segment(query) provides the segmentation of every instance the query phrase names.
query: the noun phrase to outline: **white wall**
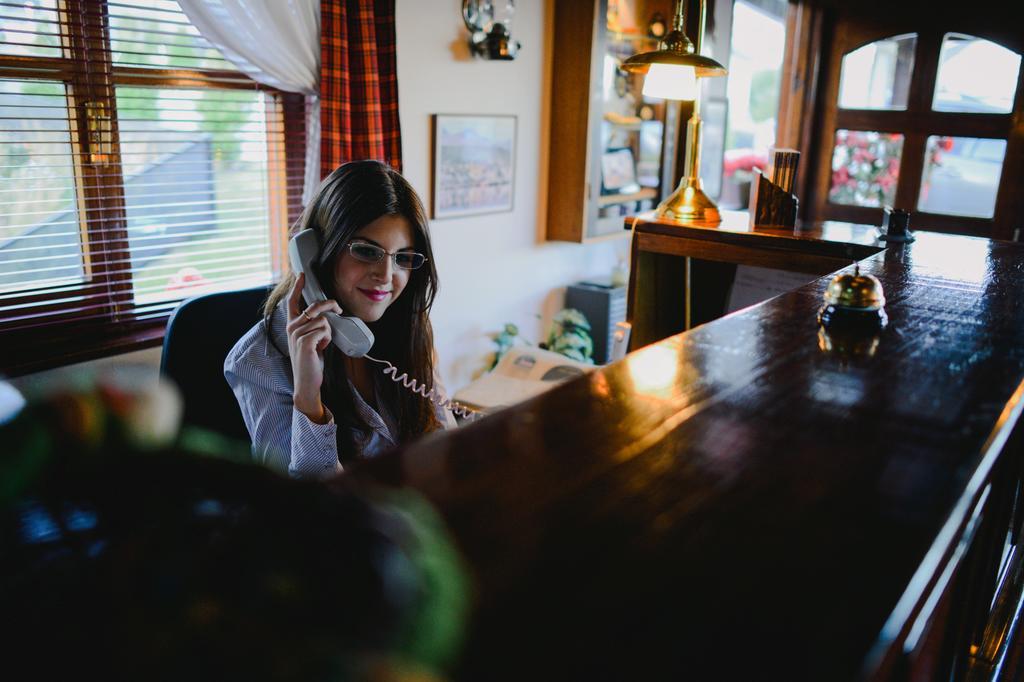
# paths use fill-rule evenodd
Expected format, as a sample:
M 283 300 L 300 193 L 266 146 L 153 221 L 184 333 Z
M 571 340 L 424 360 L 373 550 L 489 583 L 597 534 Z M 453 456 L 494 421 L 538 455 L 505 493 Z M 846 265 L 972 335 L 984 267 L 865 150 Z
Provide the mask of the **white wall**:
M 524 0 L 517 3 L 513 31 L 523 47 L 515 61 L 490 61 L 472 58 L 464 44 L 469 35 L 461 19 L 461 0 L 397 0 L 397 60 L 404 174 L 430 207 L 431 113 L 486 114 L 516 114 L 517 135 L 514 209 L 510 212 L 432 221 L 431 232 L 441 285 L 432 316 L 443 381 L 452 393 L 483 371 L 494 348 L 490 335 L 500 330 L 505 322 L 515 322 L 528 339 L 538 342 L 552 315 L 562 307 L 565 286 L 581 279 L 609 276 L 619 258 L 628 259 L 628 239 L 589 245 L 543 241 L 546 205 L 548 149 L 547 111 L 549 96 L 551 39 L 548 30 L 553 0 Z

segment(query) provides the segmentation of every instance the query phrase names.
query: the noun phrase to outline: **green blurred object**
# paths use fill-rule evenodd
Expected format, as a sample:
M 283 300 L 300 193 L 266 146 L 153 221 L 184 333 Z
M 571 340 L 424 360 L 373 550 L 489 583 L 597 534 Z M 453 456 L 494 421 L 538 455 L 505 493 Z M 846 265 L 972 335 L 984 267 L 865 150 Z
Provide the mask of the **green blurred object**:
M 8 638 L 8 667 L 31 666 L 39 680 L 67 676 L 108 679 L 441 680 L 459 657 L 469 611 L 471 590 L 468 575 L 443 522 L 426 500 L 412 490 L 371 488 L 343 475 L 327 483 L 291 480 L 250 462 L 245 446 L 202 430 L 169 428 L 177 398 L 153 384 L 75 383 L 32 399 L 0 431 L 0 609 L 16 633 Z
M 470 584 L 460 557 L 449 539 L 443 522 L 428 502 L 420 495 L 410 490 L 396 489 L 376 492 L 375 499 L 398 514 L 410 532 L 410 559 L 416 570 L 416 579 L 421 587 L 419 606 L 412 611 L 403 628 L 398 648 L 404 659 L 427 665 L 434 670 L 444 670 L 453 664 L 461 648 L 469 611 Z
M 554 316 L 546 341 L 538 344 L 540 348 L 558 353 L 577 361 L 593 365 L 593 343 L 590 324 L 582 312 L 573 308 L 564 308 Z M 528 345 L 533 345 L 520 336 L 518 326 L 508 322 L 495 338 L 497 348 L 494 359 L 488 370 L 493 370 L 501 359 L 518 340 Z
M 571 308 L 565 308 L 554 316 L 547 340 L 542 347 L 561 354 L 571 359 L 586 363 L 593 364 L 593 343 L 590 331 L 591 327 L 585 316 L 581 311 Z
M 523 340 L 516 325 L 511 323 L 506 323 L 502 331 L 497 334 L 494 339 L 497 347 L 493 361 L 488 369 L 493 369 L 501 359 L 515 343 L 517 339 Z

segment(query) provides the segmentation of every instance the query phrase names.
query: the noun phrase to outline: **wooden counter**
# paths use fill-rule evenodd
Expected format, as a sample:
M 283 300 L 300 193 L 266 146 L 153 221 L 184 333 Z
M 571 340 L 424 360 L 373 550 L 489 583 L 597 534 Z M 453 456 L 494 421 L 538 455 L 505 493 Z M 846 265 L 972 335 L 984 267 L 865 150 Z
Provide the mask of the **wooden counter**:
M 959 677 L 980 655 L 995 647 L 983 632 L 1009 532 L 1016 540 L 1019 523 L 1011 508 L 1019 487 L 1023 428 L 1018 428 L 1024 377 L 1024 249 L 1013 243 L 919 232 L 916 244 L 882 250 L 851 232 L 851 240 L 809 240 L 824 258 L 849 248 L 884 285 L 890 324 L 875 343 L 819 338 L 815 317 L 827 279 L 631 353 L 625 359 L 500 413 L 368 462 L 354 476 L 417 488 L 436 504 L 452 529 L 477 583 L 476 605 L 459 679 L 901 679 L 955 669 Z M 802 236 L 757 236 L 771 244 L 796 243 Z
M 750 228 L 746 211 L 722 211 L 723 223 L 717 228 L 686 226 L 655 219 L 652 211 L 625 222 L 633 231 L 628 309 L 628 318 L 633 324 L 632 347 L 637 348 L 722 316 L 738 265 L 765 267 L 822 276 L 881 251 L 884 247 L 874 226 L 834 222 L 801 225 L 796 229 Z

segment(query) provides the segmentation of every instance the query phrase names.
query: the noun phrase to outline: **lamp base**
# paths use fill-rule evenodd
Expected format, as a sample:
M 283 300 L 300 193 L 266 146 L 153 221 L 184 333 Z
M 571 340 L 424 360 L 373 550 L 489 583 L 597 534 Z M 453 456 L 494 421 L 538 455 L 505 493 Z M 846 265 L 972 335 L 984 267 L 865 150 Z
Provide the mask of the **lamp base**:
M 683 224 L 707 227 L 715 227 L 721 223 L 721 216 L 715 203 L 706 194 L 702 188 L 702 180 L 698 177 L 683 177 L 675 191 L 657 206 L 656 217 Z

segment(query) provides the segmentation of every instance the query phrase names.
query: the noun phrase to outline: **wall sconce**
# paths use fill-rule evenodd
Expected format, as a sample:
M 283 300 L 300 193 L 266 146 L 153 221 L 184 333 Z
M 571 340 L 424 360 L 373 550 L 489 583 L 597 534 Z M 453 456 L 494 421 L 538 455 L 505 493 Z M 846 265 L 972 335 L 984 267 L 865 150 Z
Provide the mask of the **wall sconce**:
M 495 60 L 513 60 L 520 49 L 520 43 L 511 37 L 512 19 L 515 9 L 513 0 L 463 0 L 463 8 L 462 12 L 465 24 L 471 33 L 469 44 L 472 53 L 483 58 Z
M 702 121 L 699 114 L 700 78 L 724 76 L 728 73 L 725 67 L 713 59 L 699 55 L 705 27 L 706 0 L 701 0 L 699 6 L 699 19 L 696 45 L 689 40 L 684 31 L 684 0 L 676 0 L 672 30 L 663 37 L 656 51 L 635 54 L 621 64 L 624 71 L 646 74 L 643 93 L 647 97 L 694 101 L 693 113 L 688 122 L 684 174 L 676 190 L 659 205 L 656 212 L 657 216 L 681 223 L 705 226 L 716 226 L 722 221 L 716 205 L 703 191 L 703 183 L 699 176 L 700 158 L 700 136 Z

